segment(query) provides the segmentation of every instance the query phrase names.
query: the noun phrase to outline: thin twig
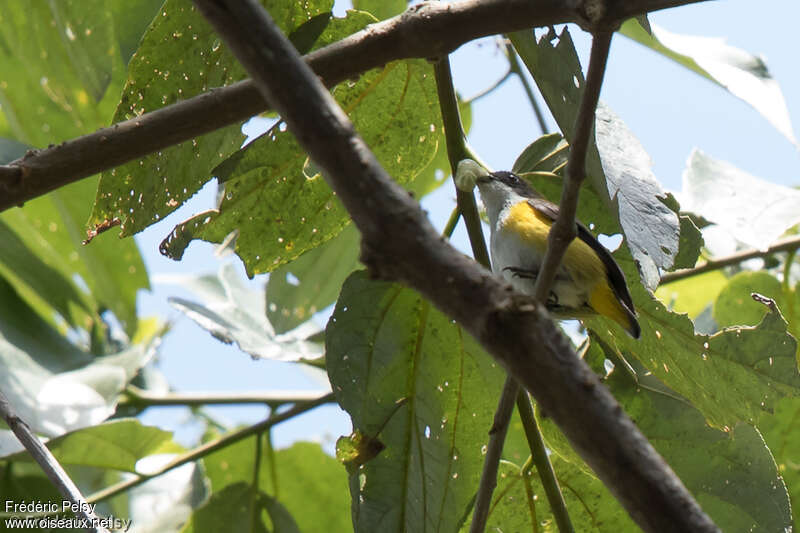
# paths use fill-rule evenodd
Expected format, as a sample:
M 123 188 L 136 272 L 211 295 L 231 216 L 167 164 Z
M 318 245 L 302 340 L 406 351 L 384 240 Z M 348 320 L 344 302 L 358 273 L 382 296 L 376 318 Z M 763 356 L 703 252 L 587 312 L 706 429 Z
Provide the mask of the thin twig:
M 483 468 L 475 503 L 472 521 L 470 527 L 470 533 L 483 533 L 485 529 L 491 502 L 492 494 L 496 486 L 500 459 L 516 398 L 520 390 L 519 384 L 511 375 L 507 375 L 506 379 L 494 417 L 493 425 L 489 433 L 489 440 Z
M 146 407 L 155 406 L 191 406 L 241 404 L 264 404 L 273 408 L 284 404 L 313 401 L 320 397 L 320 393 L 316 391 L 281 391 L 267 392 L 255 391 L 249 392 L 245 391 L 232 393 L 178 393 L 156 394 L 149 391 L 132 386 L 128 386 L 119 402 L 120 406 Z
M 539 105 L 529 81 L 521 67 L 516 51 L 510 42 L 506 41 L 506 51 L 510 67 L 510 72 L 516 74 L 520 81 L 533 110 L 540 128 L 541 134 L 544 135 L 549 132 L 544 115 Z
M 86 499 L 90 502 L 98 502 L 109 498 L 142 484 L 149 480 L 162 475 L 182 465 L 195 461 L 253 435 L 258 434 L 280 423 L 326 403 L 335 401 L 334 393 L 330 393 L 311 401 L 298 403 L 286 411 L 278 414 L 272 414 L 266 419 L 261 422 L 231 433 L 197 447 L 190 451 L 180 455 L 154 472 L 138 475 L 132 478 L 113 485 L 94 493 Z
M 600 31 L 593 35 L 587 78 L 576 119 L 573 138 L 569 140 L 570 144 L 570 151 L 559 209 L 559 216 L 549 232 L 547 250 L 535 286 L 535 299 L 541 302 L 546 301 L 563 256 L 568 246 L 576 236 L 576 228 L 575 219 L 580 186 L 585 177 L 585 163 L 587 151 L 591 140 L 595 117 L 595 113 L 613 35 L 613 31 Z
M 502 77 L 497 80 L 491 85 L 483 89 L 474 95 L 464 100 L 464 104 L 471 104 L 482 98 L 486 96 L 498 88 L 503 84 L 510 78 L 513 72 L 510 68 Z
M 735 265 L 750 259 L 765 257 L 774 253 L 786 251 L 794 251 L 800 248 L 800 236 L 793 236 L 779 240 L 765 250 L 748 250 L 737 252 L 733 254 L 704 262 L 692 268 L 679 270 L 663 274 L 659 285 L 664 285 L 673 282 L 708 272 L 721 269 L 730 266 Z
M 244 121 L 270 107 L 251 80 L 245 80 L 165 107 L 49 148 L 31 152 L 24 157 L 0 168 L 0 211 L 16 206 L 60 187 L 231 124 Z M 457 3 L 425 2 L 396 17 L 375 24 L 342 40 L 308 54 L 305 59 L 328 87 L 397 59 L 441 57 L 468 41 L 490 35 L 565 22 L 581 22 L 584 16 L 579 9 L 561 0 L 467 0 Z M 636 0 L 616 3 L 609 16 L 622 20 L 638 14 L 706 0 Z
M 531 452 L 531 456 L 536 468 L 560 533 L 573 533 L 574 531 L 564 499 L 553 468 L 548 456 L 541 432 L 536 421 L 529 396 L 524 390 L 520 390 L 516 399 L 517 407 Z
M 300 144 L 323 171 L 323 175 L 353 219 L 362 236 L 362 260 L 376 277 L 397 280 L 415 289 L 470 333 L 535 396 L 576 450 L 611 489 L 636 522 L 647 532 L 683 531 L 702 532 L 719 531 L 588 366 L 575 353 L 569 342 L 548 318 L 541 305 L 518 293 L 448 244 L 431 225 L 418 203 L 385 172 L 317 76 L 311 71 L 265 11 L 253 0 L 194 0 L 196 4 L 288 124 Z M 616 6 L 631 6 L 635 1 L 609 4 Z M 455 9 L 466 1 L 445 5 Z
M 38 438 L 21 418 L 17 416 L 4 393 L 0 390 L 0 415 L 15 435 L 38 464 L 56 488 L 71 505 L 71 509 L 77 518 L 84 520 L 87 525 L 99 523 L 99 518 L 94 512 L 94 508 L 88 504 L 80 491 L 49 450 Z M 107 532 L 108 530 L 100 527 L 88 526 L 85 530 L 95 532 Z

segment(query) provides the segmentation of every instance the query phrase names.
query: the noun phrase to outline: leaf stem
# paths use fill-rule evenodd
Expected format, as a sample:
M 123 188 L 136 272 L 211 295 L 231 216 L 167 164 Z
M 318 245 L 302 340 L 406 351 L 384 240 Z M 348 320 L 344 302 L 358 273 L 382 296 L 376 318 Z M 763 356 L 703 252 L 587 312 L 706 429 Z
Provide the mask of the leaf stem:
M 447 151 L 452 175 L 454 175 L 458 164 L 463 159 L 470 158 L 472 154 L 467 147 L 457 101 L 448 57 L 444 56 L 435 63 L 434 67 L 440 106 L 444 127 Z M 456 195 L 457 205 L 465 223 L 474 258 L 486 268 L 490 268 L 490 259 L 484 238 L 480 219 L 475 198 L 472 191 L 468 192 L 456 188 Z
M 570 519 L 568 511 L 552 465 L 549 460 L 541 432 L 536 421 L 529 396 L 525 390 L 519 390 L 516 400 L 518 410 L 531 452 L 531 456 L 543 486 L 560 533 L 574 533 L 574 529 Z
M 486 527 L 491 501 L 492 494 L 496 486 L 500 459 L 511 416 L 516 398 L 520 390 L 519 383 L 509 374 L 506 379 L 494 417 L 493 425 L 489 433 L 489 440 L 480 482 L 476 498 L 472 521 L 470 527 L 470 533 L 483 533 Z

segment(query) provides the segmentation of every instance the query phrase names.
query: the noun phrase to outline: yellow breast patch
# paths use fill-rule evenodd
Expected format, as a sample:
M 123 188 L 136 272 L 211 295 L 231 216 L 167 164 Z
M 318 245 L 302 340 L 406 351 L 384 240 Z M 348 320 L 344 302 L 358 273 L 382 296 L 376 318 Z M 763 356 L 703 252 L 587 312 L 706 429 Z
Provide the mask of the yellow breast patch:
M 502 228 L 520 237 L 523 242 L 535 247 L 543 253 L 547 247 L 547 237 L 553 222 L 549 217 L 533 208 L 527 201 L 521 201 L 509 209 Z M 601 260 L 590 246 L 576 237 L 570 244 L 562 261 L 562 265 L 574 280 L 580 280 L 589 281 L 592 286 L 598 282 L 605 282 L 606 275 L 604 266 Z M 586 288 L 591 290 L 591 286 Z

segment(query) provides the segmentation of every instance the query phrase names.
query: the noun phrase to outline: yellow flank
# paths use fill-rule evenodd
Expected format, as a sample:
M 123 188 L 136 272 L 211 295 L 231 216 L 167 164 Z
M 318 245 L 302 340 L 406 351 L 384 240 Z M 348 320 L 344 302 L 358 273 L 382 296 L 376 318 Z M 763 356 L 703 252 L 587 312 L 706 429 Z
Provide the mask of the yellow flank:
M 543 253 L 546 249 L 548 235 L 552 222 L 547 216 L 537 211 L 527 202 L 523 201 L 511 207 L 504 222 L 504 227 L 512 233 L 521 237 L 523 241 L 535 247 Z M 605 268 L 602 262 L 590 246 L 576 237 L 567 248 L 562 263 L 572 278 L 577 282 L 591 286 L 599 282 L 607 284 Z
M 596 312 L 617 322 L 627 330 L 631 329 L 630 319 L 609 284 L 605 267 L 601 260 L 590 246 L 576 237 L 567 248 L 562 264 L 576 284 L 581 285 L 589 296 L 587 304 Z M 547 246 L 547 238 L 552 222 L 550 218 L 534 209 L 528 202 L 522 201 L 511 207 L 504 221 L 504 229 L 520 237 L 525 242 L 536 248 L 543 254 Z
M 590 293 L 589 304 L 598 314 L 605 316 L 615 321 L 619 324 L 627 331 L 632 332 L 634 328 L 628 315 L 607 283 L 603 283 L 596 286 L 594 290 Z

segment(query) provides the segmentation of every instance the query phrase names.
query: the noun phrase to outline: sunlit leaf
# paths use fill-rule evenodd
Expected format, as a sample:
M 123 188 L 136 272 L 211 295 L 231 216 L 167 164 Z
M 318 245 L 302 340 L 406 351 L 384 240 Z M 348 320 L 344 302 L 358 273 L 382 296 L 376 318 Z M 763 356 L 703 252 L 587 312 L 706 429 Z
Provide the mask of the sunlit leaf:
M 226 343 L 235 343 L 245 352 L 253 357 L 289 361 L 317 358 L 322 355 L 321 345 L 307 340 L 321 330 L 312 323 L 307 323 L 287 333 L 278 335 L 266 317 L 264 291 L 248 288 L 230 263 L 222 266 L 218 276 L 177 276 L 169 280 L 196 293 L 202 300 L 198 303 L 175 297 L 169 299 L 170 303 L 212 334 L 217 339 Z
M 767 248 L 788 229 L 800 222 L 800 211 L 796 208 L 800 202 L 800 191 L 792 188 L 771 183 L 751 175 L 726 162 L 714 159 L 695 148 L 690 156 L 684 173 L 681 198 L 683 208 L 721 226 L 739 241 L 749 246 L 763 250 Z
M 101 357 L 94 357 L 64 337 L 30 309 L 4 280 L 0 280 L 0 339 L 0 386 L 15 412 L 36 432 L 49 437 L 54 437 L 79 428 L 98 424 L 113 414 L 120 393 L 135 374 L 153 355 L 159 338 L 149 339 L 143 344 L 134 345 L 118 353 Z M 7 455 L 21 449 L 21 445 L 8 429 L 0 432 L 0 455 Z
M 632 19 L 625 22 L 620 29 L 620 33 L 658 52 L 726 89 L 752 106 L 789 140 L 796 144 L 788 111 L 782 92 L 777 82 L 770 74 L 763 58 L 726 44 L 724 39 L 672 33 L 655 25 L 651 25 L 645 30 L 638 21 Z

